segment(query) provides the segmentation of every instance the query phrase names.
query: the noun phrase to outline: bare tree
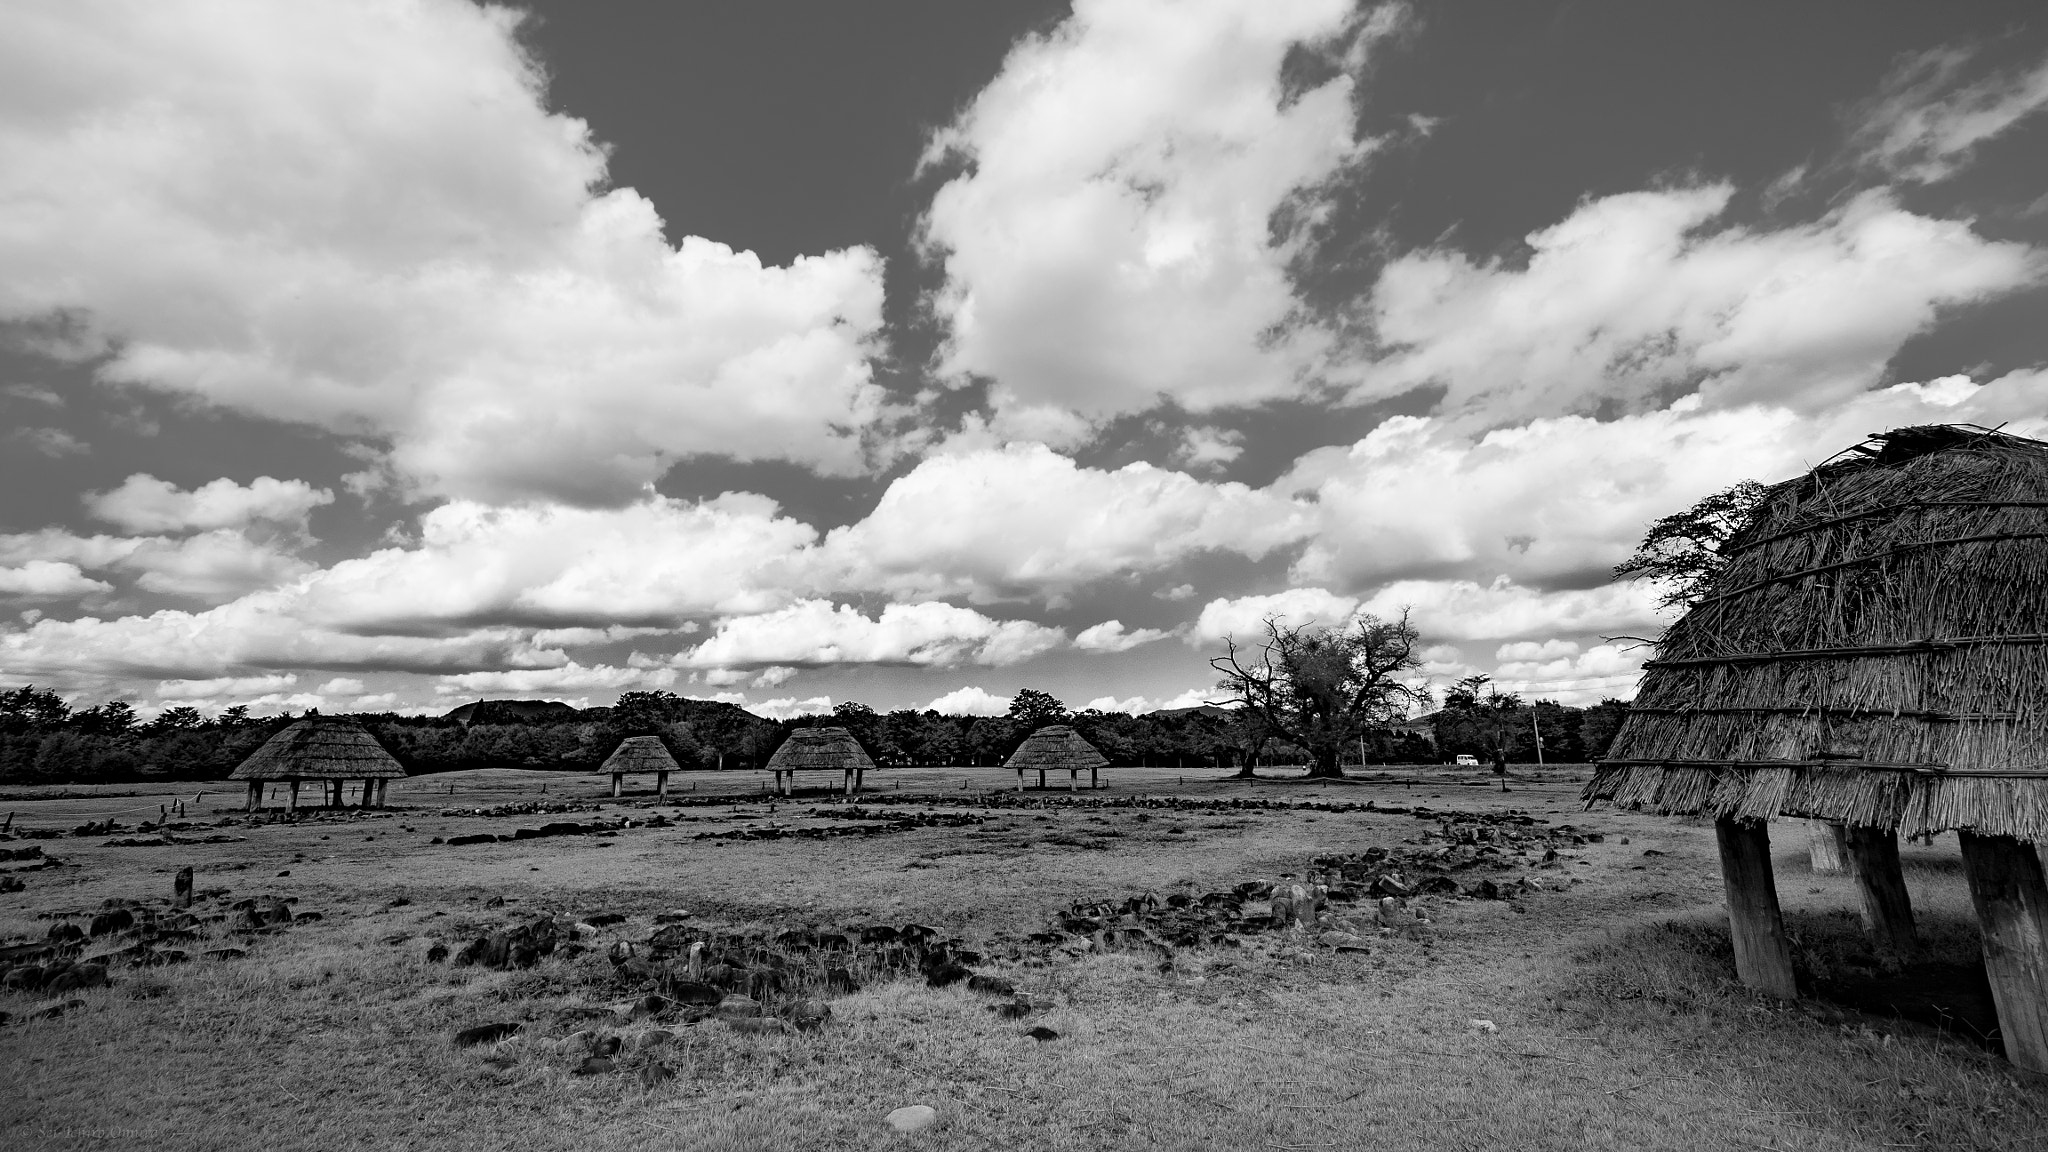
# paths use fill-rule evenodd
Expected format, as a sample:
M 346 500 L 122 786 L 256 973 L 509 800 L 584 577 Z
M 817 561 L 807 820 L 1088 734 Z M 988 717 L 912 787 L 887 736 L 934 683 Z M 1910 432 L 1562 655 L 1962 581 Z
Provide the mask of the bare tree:
M 1412 704 L 1429 702 L 1429 690 L 1407 678 L 1421 663 L 1415 652 L 1421 638 L 1405 612 L 1394 622 L 1364 613 L 1342 628 L 1287 625 L 1280 616 L 1264 618 L 1265 639 L 1255 655 L 1229 639 L 1227 654 L 1209 662 L 1223 676 L 1217 685 L 1270 732 L 1307 750 L 1311 758 L 1310 777 L 1342 778 L 1341 754 L 1367 730 L 1403 718 Z

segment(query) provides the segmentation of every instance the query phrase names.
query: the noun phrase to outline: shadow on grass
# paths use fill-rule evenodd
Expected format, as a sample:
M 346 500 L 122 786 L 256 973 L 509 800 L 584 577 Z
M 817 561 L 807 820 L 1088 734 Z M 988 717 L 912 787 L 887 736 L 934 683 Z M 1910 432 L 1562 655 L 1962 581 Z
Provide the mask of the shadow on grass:
M 1922 947 L 1910 957 L 1883 957 L 1870 950 L 1852 913 L 1840 912 L 1787 917 L 1804 998 L 1794 1005 L 1752 994 L 1736 980 L 1726 921 L 1718 916 L 1687 916 L 1614 933 L 1580 951 L 1555 1004 L 1579 1027 L 1623 1043 L 1641 1044 L 1748 1099 L 1745 1108 L 1796 1113 L 1856 1139 L 1900 1146 L 2008 1149 L 2036 1140 L 2048 1116 L 2041 1103 L 2041 1080 L 2014 1069 L 2001 1057 L 1974 925 L 1961 917 L 1925 916 L 1921 924 Z

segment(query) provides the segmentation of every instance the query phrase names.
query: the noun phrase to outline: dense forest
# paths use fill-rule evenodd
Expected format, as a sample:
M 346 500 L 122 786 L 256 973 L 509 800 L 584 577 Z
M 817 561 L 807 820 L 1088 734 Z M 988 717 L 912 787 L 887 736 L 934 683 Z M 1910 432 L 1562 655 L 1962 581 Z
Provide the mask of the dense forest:
M 591 771 L 627 736 L 658 735 L 686 769 L 745 769 L 760 766 L 795 726 L 838 724 L 851 728 L 880 764 L 1000 764 L 1026 735 L 1047 722 L 1070 722 L 1114 762 L 1237 771 L 1249 764 L 1301 764 L 1301 750 L 1261 735 L 1231 710 L 1210 706 L 1133 715 L 1087 711 L 1073 713 L 1048 693 L 1020 691 L 1006 717 L 951 716 L 916 710 L 878 712 L 859 703 L 843 703 L 830 714 L 770 722 L 729 703 L 688 699 L 664 692 L 627 692 L 614 706 L 583 709 L 543 701 L 492 701 L 465 705 L 442 717 L 355 714 L 413 774 L 496 766 Z M 190 707 L 173 707 L 144 723 L 124 701 L 75 710 L 55 692 L 29 686 L 0 691 L 0 783 L 34 783 L 220 779 L 296 716 L 252 717 L 240 706 L 209 717 Z M 1539 755 L 1554 762 L 1584 761 L 1602 754 L 1628 708 L 1612 699 L 1586 709 L 1454 693 L 1434 716 L 1362 737 L 1350 763 L 1434 763 L 1466 752 L 1489 759 L 1498 748 L 1513 762 L 1533 762 Z

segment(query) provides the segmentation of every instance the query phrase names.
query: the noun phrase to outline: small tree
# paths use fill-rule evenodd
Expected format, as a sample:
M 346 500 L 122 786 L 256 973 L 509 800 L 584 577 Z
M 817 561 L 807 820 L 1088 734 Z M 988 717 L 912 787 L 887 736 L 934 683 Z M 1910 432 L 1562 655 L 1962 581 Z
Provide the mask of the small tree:
M 1644 579 L 1662 586 L 1659 607 L 1688 609 L 1696 604 L 1725 562 L 1719 550 L 1728 539 L 1752 523 L 1767 489 L 1755 480 L 1744 480 L 1706 497 L 1684 511 L 1660 518 L 1651 525 L 1634 555 L 1613 569 L 1615 579 Z
M 1415 652 L 1421 638 L 1405 611 L 1395 622 L 1364 613 L 1343 628 L 1286 625 L 1278 615 L 1264 618 L 1265 639 L 1253 660 L 1230 639 L 1227 654 L 1209 661 L 1222 676 L 1217 687 L 1258 718 L 1269 731 L 1309 752 L 1311 778 L 1342 778 L 1341 756 L 1368 729 L 1405 717 L 1410 705 L 1429 701 L 1428 690 L 1407 678 L 1422 663 Z
M 1049 693 L 1024 687 L 1012 699 L 1007 715 L 1021 733 L 1026 734 L 1048 724 L 1064 722 L 1071 718 L 1071 713 L 1061 700 Z

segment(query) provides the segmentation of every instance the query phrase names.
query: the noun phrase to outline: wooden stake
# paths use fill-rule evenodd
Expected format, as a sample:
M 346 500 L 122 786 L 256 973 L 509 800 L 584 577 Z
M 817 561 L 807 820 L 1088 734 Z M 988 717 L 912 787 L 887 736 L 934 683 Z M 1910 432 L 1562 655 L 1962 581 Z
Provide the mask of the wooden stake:
M 2005 1053 L 2012 1063 L 2033 1072 L 2048 1072 L 2048 888 L 2036 848 L 2013 838 L 1960 832 L 1963 860 L 1982 935 L 1986 975 L 1993 991 Z
M 1841 875 L 1848 871 L 1846 832 L 1844 824 L 1820 820 L 1807 820 L 1807 830 L 1811 871 L 1817 875 Z
M 622 786 L 622 775 L 618 773 L 614 773 L 611 778 L 612 782 L 611 794 L 613 798 L 617 798 L 621 796 Z
M 1916 945 L 1916 927 L 1910 899 L 1903 877 L 1896 832 L 1885 829 L 1857 825 L 1844 828 L 1844 844 L 1847 850 L 1851 872 L 1857 882 L 1861 898 L 1863 924 L 1873 944 L 1882 949 L 1909 951 Z
M 256 811 L 260 805 L 262 784 L 260 781 L 251 781 L 248 786 L 246 810 L 252 812 Z
M 1798 998 L 1790 952 L 1774 882 L 1767 822 L 1722 818 L 1715 822 L 1737 970 L 1742 981 L 1753 989 L 1781 999 Z

